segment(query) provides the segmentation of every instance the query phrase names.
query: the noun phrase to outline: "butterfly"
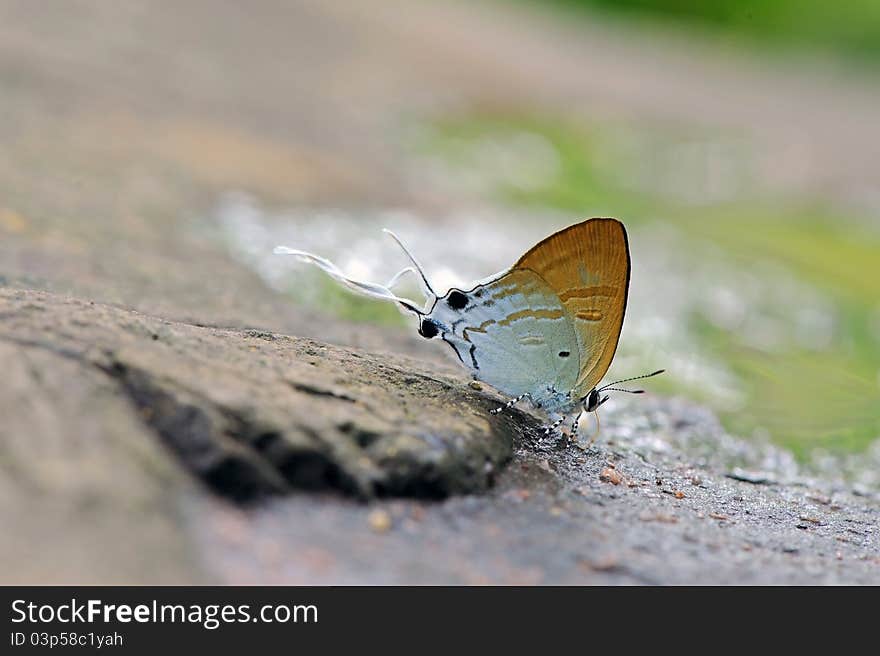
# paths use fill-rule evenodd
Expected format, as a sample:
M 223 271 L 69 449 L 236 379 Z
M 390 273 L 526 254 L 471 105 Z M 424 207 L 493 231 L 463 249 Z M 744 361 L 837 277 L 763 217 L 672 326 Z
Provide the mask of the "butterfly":
M 506 404 L 492 411 L 494 415 L 525 399 L 548 414 L 552 420 L 543 432 L 548 436 L 576 411 L 570 434 L 576 435 L 582 412 L 594 412 L 598 423 L 598 408 L 610 398 L 604 391 L 643 392 L 618 388 L 617 384 L 658 375 L 663 370 L 598 386 L 608 370 L 616 352 L 626 308 L 631 268 L 627 234 L 622 222 L 612 218 L 594 218 L 575 224 L 549 236 L 527 251 L 512 267 L 472 284 L 467 289 L 451 288 L 442 296 L 435 292 L 418 261 L 394 233 L 385 230 L 398 244 L 412 264 L 399 272 L 385 285 L 348 278 L 326 258 L 279 245 L 274 253 L 295 255 L 318 266 L 335 279 L 361 294 L 395 302 L 403 312 L 417 316 L 420 336 L 445 342 L 475 379 L 487 383 L 509 398 Z M 426 300 L 421 308 L 413 301 L 395 295 L 391 288 L 408 272 L 417 275 Z

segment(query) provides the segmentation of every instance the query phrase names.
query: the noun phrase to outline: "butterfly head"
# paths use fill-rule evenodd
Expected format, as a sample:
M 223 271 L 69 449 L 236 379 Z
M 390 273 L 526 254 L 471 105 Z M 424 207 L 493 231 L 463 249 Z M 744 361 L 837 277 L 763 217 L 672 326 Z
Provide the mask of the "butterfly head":
M 583 400 L 583 406 L 587 412 L 594 412 L 604 403 L 609 399 L 609 395 L 602 396 L 597 388 L 594 388 Z
M 452 288 L 442 297 L 435 297 L 429 312 L 419 313 L 419 334 L 429 339 L 443 333 L 453 332 L 450 326 L 454 320 L 461 319 L 461 314 L 467 307 L 471 301 L 466 292 Z

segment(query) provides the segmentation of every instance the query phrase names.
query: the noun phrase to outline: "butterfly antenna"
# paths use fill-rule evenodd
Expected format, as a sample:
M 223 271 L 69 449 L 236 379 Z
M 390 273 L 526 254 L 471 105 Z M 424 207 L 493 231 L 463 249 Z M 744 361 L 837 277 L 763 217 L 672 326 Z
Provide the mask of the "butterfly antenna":
M 412 264 L 415 270 L 419 275 L 423 284 L 423 290 L 426 296 L 435 299 L 439 297 L 431 286 L 420 264 L 395 233 L 387 229 L 383 229 L 384 232 L 391 236 L 404 252 Z
M 597 390 L 598 393 L 604 390 L 611 390 L 614 386 L 618 384 L 652 377 L 664 373 L 666 369 L 661 369 L 651 373 L 616 381 L 608 384 Z M 642 393 L 644 390 L 635 391 L 619 389 L 615 389 L 614 391 L 623 391 L 633 393 Z

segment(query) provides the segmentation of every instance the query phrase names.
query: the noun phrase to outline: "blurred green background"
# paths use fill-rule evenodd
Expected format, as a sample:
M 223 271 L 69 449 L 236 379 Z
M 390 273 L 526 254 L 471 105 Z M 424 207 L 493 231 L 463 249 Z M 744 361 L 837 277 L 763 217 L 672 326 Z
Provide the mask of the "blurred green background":
M 880 4 L 872 0 L 849 0 L 837 3 L 820 0 L 550 0 L 561 5 L 583 10 L 601 11 L 627 19 L 664 21 L 671 24 L 701 30 L 741 41 L 743 46 L 758 44 L 771 47 L 782 46 L 810 50 L 828 50 L 855 60 L 876 64 L 880 56 Z

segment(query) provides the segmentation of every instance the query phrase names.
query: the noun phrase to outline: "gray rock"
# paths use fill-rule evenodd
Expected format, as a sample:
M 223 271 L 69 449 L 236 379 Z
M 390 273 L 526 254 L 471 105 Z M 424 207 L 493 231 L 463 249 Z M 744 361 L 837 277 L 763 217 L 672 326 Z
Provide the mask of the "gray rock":
M 101 382 L 127 398 L 149 432 L 155 433 L 189 470 L 217 493 L 243 503 L 294 489 L 333 489 L 365 498 L 378 495 L 435 497 L 482 491 L 490 484 L 495 470 L 512 455 L 512 433 L 506 419 L 495 420 L 486 411 L 500 402 L 467 386 L 467 378 L 437 375 L 418 363 L 389 356 L 376 356 L 304 339 L 251 330 L 241 331 L 189 326 L 85 301 L 26 291 L 4 291 L 0 293 L 0 315 L 5 317 L 0 341 L 20 353 L 63 359 L 75 377 L 103 375 Z

